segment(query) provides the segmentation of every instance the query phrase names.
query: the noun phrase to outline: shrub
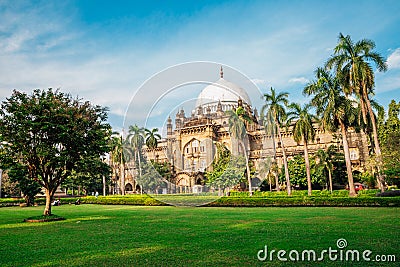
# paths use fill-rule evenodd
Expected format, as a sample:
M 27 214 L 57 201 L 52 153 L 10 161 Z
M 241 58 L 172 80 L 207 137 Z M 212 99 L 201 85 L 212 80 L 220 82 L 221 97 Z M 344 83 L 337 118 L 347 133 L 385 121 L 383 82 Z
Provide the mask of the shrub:
M 234 207 L 238 206 L 251 207 L 274 206 L 286 207 L 287 206 L 326 206 L 341 207 L 362 206 L 366 207 L 387 206 L 393 206 L 400 207 L 400 198 L 391 197 L 383 198 L 374 197 L 366 198 L 338 197 L 290 197 L 286 198 L 266 197 L 224 197 L 206 205 L 207 206 L 230 206 Z
M 100 196 L 97 198 L 92 196 L 81 198 L 81 203 L 84 204 L 93 204 L 114 205 L 143 205 L 147 206 L 162 205 L 167 205 L 147 195 L 133 195 L 125 196 L 117 195 L 115 196 L 105 196 L 107 197 Z
M 372 197 L 377 196 L 375 195 L 381 191 L 378 189 L 368 189 L 366 190 L 362 190 L 358 191 L 358 196 L 361 197 Z
M 400 190 L 389 190 L 381 193 L 377 193 L 376 196 L 381 197 L 396 197 L 400 196 Z
M 329 190 L 313 190 L 312 192 L 312 196 L 316 196 L 337 197 L 348 197 L 350 193 L 346 190 L 334 190 L 331 194 Z M 286 191 L 279 191 L 281 192 L 273 191 L 274 192 L 266 191 L 262 192 L 260 191 L 257 191 L 253 192 L 253 197 L 285 197 L 287 198 L 288 196 Z M 308 194 L 307 190 L 293 190 L 292 193 L 291 197 L 304 197 L 308 195 Z M 238 197 L 249 197 L 249 193 L 245 192 L 231 191 L 229 196 Z

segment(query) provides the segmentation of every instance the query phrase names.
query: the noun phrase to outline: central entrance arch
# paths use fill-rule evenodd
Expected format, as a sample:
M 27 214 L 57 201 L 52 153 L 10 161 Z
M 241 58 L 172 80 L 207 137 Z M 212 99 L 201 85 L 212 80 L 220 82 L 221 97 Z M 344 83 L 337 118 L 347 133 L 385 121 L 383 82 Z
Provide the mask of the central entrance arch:
M 180 172 L 182 173 L 178 173 L 176 177 L 177 185 L 177 193 L 191 193 L 192 191 L 193 181 L 194 179 L 189 173 L 185 172 Z

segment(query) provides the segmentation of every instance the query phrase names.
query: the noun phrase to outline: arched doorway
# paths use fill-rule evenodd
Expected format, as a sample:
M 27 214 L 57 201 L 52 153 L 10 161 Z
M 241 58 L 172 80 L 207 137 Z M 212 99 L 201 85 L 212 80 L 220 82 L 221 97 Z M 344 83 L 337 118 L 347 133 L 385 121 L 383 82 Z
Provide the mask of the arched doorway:
M 133 190 L 133 188 L 131 184 L 129 183 L 125 185 L 125 192 L 132 192 Z
M 187 173 L 183 172 L 178 174 L 176 179 L 177 183 L 177 193 L 190 193 L 191 191 L 191 179 L 192 177 Z

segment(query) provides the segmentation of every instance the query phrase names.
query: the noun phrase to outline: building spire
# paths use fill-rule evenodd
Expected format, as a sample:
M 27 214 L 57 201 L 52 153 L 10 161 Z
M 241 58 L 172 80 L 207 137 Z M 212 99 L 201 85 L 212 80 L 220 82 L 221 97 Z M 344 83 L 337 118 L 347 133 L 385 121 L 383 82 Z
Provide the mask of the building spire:
M 220 73 L 220 77 L 223 78 L 223 67 L 221 65 Z

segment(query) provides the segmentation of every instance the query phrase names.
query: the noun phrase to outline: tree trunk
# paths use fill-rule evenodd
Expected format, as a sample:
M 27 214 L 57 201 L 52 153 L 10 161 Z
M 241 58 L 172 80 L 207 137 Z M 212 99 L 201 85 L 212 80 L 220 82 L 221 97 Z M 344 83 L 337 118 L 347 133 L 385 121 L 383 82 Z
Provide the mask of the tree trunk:
M 103 184 L 103 196 L 106 196 L 106 180 L 104 174 L 102 178 Z
M 288 167 L 288 165 L 285 150 L 279 125 L 276 121 L 277 127 L 279 138 L 281 145 L 283 157 L 284 163 L 285 174 L 288 197 L 289 196 L 291 195 L 291 186 L 289 174 Z
M 311 196 L 312 194 L 312 186 L 311 182 L 310 167 L 309 157 L 308 150 L 307 141 L 304 141 L 304 152 L 305 160 L 306 170 L 307 180 L 308 192 L 308 196 Z
M 138 166 L 139 170 L 139 177 L 140 179 L 142 175 L 141 164 L 141 159 L 139 150 L 135 153 L 137 153 Z M 143 187 L 144 186 L 140 185 L 141 194 L 143 194 Z
M 120 182 L 120 186 L 121 194 L 124 195 L 125 195 L 125 167 L 123 162 L 121 160 L 120 167 L 120 175 L 121 173 Z
M 269 191 L 272 192 L 272 181 L 270 177 L 270 175 L 268 179 L 269 179 Z
M 349 148 L 347 138 L 347 132 L 344 124 L 341 124 L 340 127 L 341 127 L 342 135 L 343 146 L 345 158 L 347 172 L 349 185 L 349 196 L 353 197 L 357 195 L 355 191 L 353 178 L 352 173 L 352 169 L 350 157 Z
M 253 195 L 251 181 L 251 175 L 249 165 L 249 159 L 247 154 L 247 150 L 244 145 L 244 143 L 240 140 L 238 140 L 239 144 L 242 145 L 243 150 L 245 157 L 246 163 L 246 167 L 247 177 L 249 185 L 249 196 L 251 196 Z
M 279 192 L 280 192 L 279 179 L 278 175 L 275 171 L 274 174 L 276 186 L 276 190 Z
M 275 132 L 273 127 L 271 137 L 272 137 L 273 145 L 273 150 L 274 156 L 273 154 L 274 160 L 274 162 L 277 164 L 276 150 L 275 137 Z M 275 180 L 276 184 L 276 189 L 279 193 L 280 192 L 279 179 L 278 174 L 274 171 Z M 275 165 L 277 166 L 279 165 Z
M 4 170 L 0 169 L 0 199 L 2 196 L 2 177 L 3 171 Z
M 46 203 L 43 215 L 47 216 L 52 214 L 51 211 L 52 206 L 51 205 L 52 197 L 53 199 L 54 192 L 53 192 L 46 188 L 45 190 L 46 202 Z
M 328 168 L 328 174 L 330 186 L 330 191 L 332 194 L 333 190 L 332 177 L 332 176 L 330 168 Z
M 368 110 L 371 120 L 373 133 L 374 143 L 374 148 L 377 160 L 378 180 L 378 184 L 381 191 L 382 192 L 384 192 L 385 188 L 384 183 L 384 178 L 381 171 L 382 163 L 382 159 L 380 146 L 378 138 L 378 135 L 376 122 L 373 110 L 370 102 L 368 98 L 367 97 L 366 102 Z M 367 92 L 363 91 L 364 98 L 369 96 L 364 94 Z

